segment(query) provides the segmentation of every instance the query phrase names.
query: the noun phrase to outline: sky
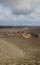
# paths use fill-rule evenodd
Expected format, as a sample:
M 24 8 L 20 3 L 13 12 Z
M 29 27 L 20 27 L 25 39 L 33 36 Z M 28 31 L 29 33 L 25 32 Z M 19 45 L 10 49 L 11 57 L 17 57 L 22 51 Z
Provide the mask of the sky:
M 29 26 L 40 26 L 40 0 L 0 0 L 0 25 L 13 25 L 11 26 L 16 25 L 23 25 L 26 26 L 24 25 Z

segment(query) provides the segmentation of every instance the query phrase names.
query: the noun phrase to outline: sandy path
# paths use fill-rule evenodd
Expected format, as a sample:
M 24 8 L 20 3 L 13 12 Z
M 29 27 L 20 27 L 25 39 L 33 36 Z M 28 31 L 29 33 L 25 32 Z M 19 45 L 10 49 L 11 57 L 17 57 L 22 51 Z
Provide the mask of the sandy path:
M 9 60 L 12 59 L 22 57 L 24 56 L 24 54 L 20 49 L 13 45 L 8 42 L 7 42 L 0 38 L 0 65 L 5 65 L 5 64 L 9 58 Z

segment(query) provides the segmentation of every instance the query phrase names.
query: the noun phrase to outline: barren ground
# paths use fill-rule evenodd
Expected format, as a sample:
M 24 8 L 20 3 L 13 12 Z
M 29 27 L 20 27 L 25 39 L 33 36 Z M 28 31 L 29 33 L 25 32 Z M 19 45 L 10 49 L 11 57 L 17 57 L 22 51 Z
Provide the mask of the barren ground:
M 0 65 L 25 65 L 23 64 L 27 65 L 31 64 L 30 65 L 40 65 L 40 31 L 40 27 L 36 28 L 30 28 L 32 29 L 26 28 L 15 28 L 17 29 L 13 28 L 0 28 Z M 21 35 L 17 35 L 9 36 L 5 35 L 6 32 L 10 32 L 8 33 L 12 32 L 10 33 L 15 32 L 17 31 L 24 31 L 36 33 L 39 35 L 39 37 L 37 38 L 24 39 Z M 28 60 L 28 58 L 29 58 L 29 59 Z M 34 60 L 34 61 L 33 62 L 33 60 Z M 27 63 L 27 61 L 28 61 L 28 62 Z M 31 63 L 30 62 L 31 60 Z

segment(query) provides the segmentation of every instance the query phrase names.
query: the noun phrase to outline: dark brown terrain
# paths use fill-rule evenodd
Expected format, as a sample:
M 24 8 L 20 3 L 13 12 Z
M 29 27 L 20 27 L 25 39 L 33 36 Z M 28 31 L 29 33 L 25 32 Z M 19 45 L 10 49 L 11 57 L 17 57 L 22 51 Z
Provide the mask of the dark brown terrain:
M 20 28 L 21 27 L 17 28 L 0 28 L 0 65 L 40 65 L 40 27 L 28 27 L 30 28 L 26 27 Z M 37 39 L 35 36 L 30 38 L 25 38 L 21 35 L 26 32 L 33 33 L 33 34 L 37 34 L 38 35 Z

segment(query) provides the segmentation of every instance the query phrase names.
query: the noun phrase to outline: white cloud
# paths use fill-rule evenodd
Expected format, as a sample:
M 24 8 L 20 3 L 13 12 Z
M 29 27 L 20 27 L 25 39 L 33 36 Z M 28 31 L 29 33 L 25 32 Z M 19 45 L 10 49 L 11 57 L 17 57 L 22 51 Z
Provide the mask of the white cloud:
M 12 8 L 13 10 L 13 14 L 20 15 L 25 15 L 29 14 L 34 11 L 35 7 L 35 4 L 34 0 L 0 0 L 1 3 L 3 3 L 8 6 Z
M 29 20 L 29 21 L 37 21 L 40 20 L 40 0 L 0 0 L 0 3 L 1 3 L 5 5 L 5 8 L 2 7 L 0 7 L 0 19 L 4 19 L 4 20 Z M 9 9 L 6 9 L 6 6 L 9 7 Z M 10 8 L 12 8 L 10 9 Z M 11 9 L 13 9 L 11 10 Z M 7 11 L 6 11 L 7 10 Z M 2 17 L 2 18 L 1 18 Z

